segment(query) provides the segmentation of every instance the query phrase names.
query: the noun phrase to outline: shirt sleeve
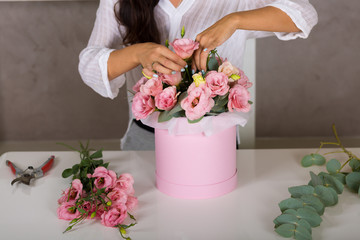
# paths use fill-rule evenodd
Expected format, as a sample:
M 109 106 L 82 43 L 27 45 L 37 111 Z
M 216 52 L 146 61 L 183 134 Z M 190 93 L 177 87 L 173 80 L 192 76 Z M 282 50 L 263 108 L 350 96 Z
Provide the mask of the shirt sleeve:
M 274 32 L 276 33 L 261 31 L 249 31 L 248 38 L 257 38 L 269 36 L 274 34 L 281 40 L 290 40 L 298 38 L 307 38 L 309 35 L 313 27 L 317 24 L 318 20 L 318 16 L 316 11 L 314 7 L 310 4 L 308 0 L 260 0 L 256 1 L 252 0 L 249 0 L 247 4 L 248 10 L 260 8 L 268 6 L 276 7 L 284 12 L 291 18 L 294 23 L 300 30 L 299 32 L 289 32 L 291 33 L 283 32 Z
M 96 19 L 94 25 L 87 47 L 81 51 L 79 58 L 79 67 L 78 65 L 79 72 L 84 83 L 90 87 L 101 96 L 113 99 L 119 94 L 119 88 L 123 86 L 125 82 L 125 76 L 124 74 L 110 81 L 108 80 L 107 64 L 110 53 L 115 50 L 123 47 L 118 23 L 114 15 L 114 10 L 115 0 L 100 0 L 96 15 Z

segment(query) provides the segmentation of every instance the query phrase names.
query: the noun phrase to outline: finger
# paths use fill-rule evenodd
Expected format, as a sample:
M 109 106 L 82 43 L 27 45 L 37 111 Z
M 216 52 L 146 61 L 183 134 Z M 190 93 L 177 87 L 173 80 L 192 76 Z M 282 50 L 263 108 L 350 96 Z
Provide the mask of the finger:
M 201 69 L 200 66 L 200 54 L 202 50 L 202 48 L 198 47 L 200 48 L 195 51 L 193 57 L 194 55 L 194 63 L 197 70 Z
M 200 54 L 200 69 L 206 71 L 207 69 L 207 60 L 209 53 L 209 51 L 206 47 Z
M 184 66 L 183 68 L 182 66 L 177 64 L 171 60 L 163 56 L 162 57 L 161 56 L 157 62 L 158 63 L 171 71 L 172 74 L 174 72 L 172 71 L 179 72 L 184 70 Z M 186 62 L 185 63 L 186 65 Z
M 150 78 L 153 77 L 154 73 L 155 74 L 152 70 L 153 69 L 143 68 L 142 72 L 143 74 L 146 78 Z
M 165 62 L 167 63 L 162 65 L 166 66 L 170 65 L 168 67 L 176 71 L 179 71 L 186 66 L 187 63 L 180 57 L 169 49 L 165 47 L 161 49 L 161 53 L 160 54 L 161 56 L 166 58 L 167 59 L 171 61 L 169 62 Z M 164 61 L 164 58 L 162 58 L 158 60 L 160 61 Z
M 157 71 L 159 73 L 168 74 L 168 75 L 172 74 L 174 70 L 168 68 L 164 66 L 158 62 L 155 62 L 153 65 L 153 69 Z

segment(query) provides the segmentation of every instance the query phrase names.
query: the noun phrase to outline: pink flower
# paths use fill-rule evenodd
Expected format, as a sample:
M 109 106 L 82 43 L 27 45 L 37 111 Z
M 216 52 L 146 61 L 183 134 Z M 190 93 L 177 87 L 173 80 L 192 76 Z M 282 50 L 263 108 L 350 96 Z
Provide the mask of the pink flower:
M 164 74 L 160 76 L 160 79 L 165 83 L 169 85 L 174 86 L 178 85 L 181 81 L 182 79 L 181 72 L 177 72 L 174 74 Z
M 170 44 L 174 49 L 175 53 L 183 59 L 187 59 L 187 58 L 191 57 L 194 51 L 199 48 L 199 43 L 194 41 L 190 39 L 176 39 Z
M 80 180 L 78 179 L 74 179 L 72 183 L 71 188 L 67 188 L 62 194 L 62 196 L 58 199 L 58 203 L 61 204 L 68 201 L 68 200 L 70 201 L 78 199 L 83 192 L 83 186 Z
M 249 80 L 248 78 L 242 70 L 239 70 L 239 74 L 238 75 L 240 76 L 240 80 L 239 78 L 236 83 L 240 85 L 241 85 L 246 88 L 250 88 L 252 85 L 252 84 Z
M 114 227 L 119 224 L 120 224 L 124 221 L 127 216 L 127 209 L 125 205 L 126 204 L 118 204 L 110 209 L 109 211 L 105 211 L 101 216 L 101 223 L 106 226 L 109 227 Z
M 228 77 L 229 77 L 233 74 L 239 74 L 239 69 L 233 66 L 229 61 L 227 61 L 223 62 L 220 66 L 219 65 L 218 72 L 222 72 L 223 73 Z
M 177 93 L 175 85 L 164 89 L 162 92 L 155 96 L 155 105 L 158 109 L 165 110 L 169 110 L 173 108 L 177 102 Z
M 105 188 L 107 190 L 113 186 L 114 185 L 117 178 L 116 174 L 114 171 L 110 170 L 108 170 L 104 167 L 97 167 L 94 171 L 92 177 L 95 178 L 94 184 L 98 189 Z
M 224 73 L 220 72 L 221 73 L 214 71 L 210 71 L 206 76 L 205 78 L 207 87 L 212 91 L 212 93 L 211 97 L 215 97 L 217 95 L 223 96 L 224 95 L 229 91 L 228 78 Z
M 235 86 L 230 89 L 229 94 L 228 108 L 230 112 L 233 112 L 233 108 L 234 109 L 237 111 L 245 112 L 249 112 L 250 110 L 250 105 L 248 102 L 250 98 L 250 94 L 248 90 L 244 87 L 238 84 L 235 85 Z
M 132 111 L 134 115 L 137 120 L 146 118 L 148 115 L 155 111 L 155 106 L 154 99 L 149 95 L 144 94 L 140 92 L 139 92 L 134 96 L 132 104 Z
M 112 202 L 112 205 L 125 204 L 126 204 L 127 200 L 128 200 L 128 196 L 124 190 L 118 188 L 114 188 L 107 196 Z
M 140 86 L 140 92 L 147 95 L 155 96 L 161 92 L 163 88 L 162 81 L 158 78 L 152 78 L 148 80 L 144 83 L 144 84 Z
M 209 112 L 214 105 L 214 101 L 211 97 L 212 92 L 209 88 L 204 85 L 206 84 L 203 84 L 198 87 L 194 87 L 190 85 L 189 90 L 188 88 L 188 96 L 184 99 L 183 99 L 181 103 L 181 107 L 185 110 L 185 114 L 188 119 L 191 120 L 195 120 L 200 118 L 206 114 L 208 112 Z
M 75 205 L 75 201 L 71 201 L 67 202 L 64 202 L 59 206 L 57 210 L 57 214 L 59 219 L 70 220 L 72 220 L 79 217 L 80 216 L 80 212 L 76 209 Z
M 117 179 L 115 183 L 115 187 L 120 189 L 124 191 L 125 193 L 129 195 L 133 195 L 135 191 L 134 190 L 133 186 L 134 182 L 134 180 L 131 174 L 125 173 L 123 174 L 121 174 L 118 179 Z
M 148 79 L 146 77 L 142 77 L 133 87 L 134 88 L 132 88 L 134 92 L 139 92 L 140 90 L 140 86 L 146 83 Z
M 127 209 L 131 211 L 132 210 L 138 205 L 138 199 L 136 197 L 132 196 L 128 196 L 126 204 Z

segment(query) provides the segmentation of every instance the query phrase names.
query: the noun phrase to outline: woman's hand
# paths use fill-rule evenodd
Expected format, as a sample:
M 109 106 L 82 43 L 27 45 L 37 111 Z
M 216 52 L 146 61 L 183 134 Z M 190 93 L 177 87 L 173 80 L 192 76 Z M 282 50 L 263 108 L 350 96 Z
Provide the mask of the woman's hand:
M 206 71 L 206 67 L 207 59 L 209 52 L 222 44 L 229 38 L 233 35 L 237 28 L 237 23 L 235 19 L 236 15 L 234 14 L 229 14 L 224 17 L 208 28 L 199 34 L 197 36 L 195 40 L 199 43 L 199 49 L 194 52 L 194 60 L 192 66 L 193 70 L 197 69 Z
M 138 45 L 142 45 L 140 47 L 138 52 L 137 50 L 137 58 L 139 63 L 143 66 L 143 70 L 146 75 L 151 76 L 155 73 L 151 72 L 154 70 L 160 73 L 167 74 L 171 74 L 176 72 L 180 72 L 186 65 L 186 62 L 173 52 L 166 47 L 158 44 L 152 43 L 144 43 Z

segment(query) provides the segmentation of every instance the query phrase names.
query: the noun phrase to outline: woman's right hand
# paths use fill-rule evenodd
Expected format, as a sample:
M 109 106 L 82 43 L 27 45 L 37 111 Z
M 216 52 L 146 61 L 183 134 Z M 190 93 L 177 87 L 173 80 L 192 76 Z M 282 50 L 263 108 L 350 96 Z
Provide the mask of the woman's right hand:
M 143 70 L 146 75 L 150 76 L 154 75 L 153 70 L 157 71 L 159 73 L 167 74 L 171 74 L 175 72 L 179 72 L 185 67 L 187 63 L 177 55 L 165 46 L 158 44 L 149 42 L 147 43 L 142 43 L 138 44 L 138 50 L 136 56 L 139 63 L 143 66 Z

